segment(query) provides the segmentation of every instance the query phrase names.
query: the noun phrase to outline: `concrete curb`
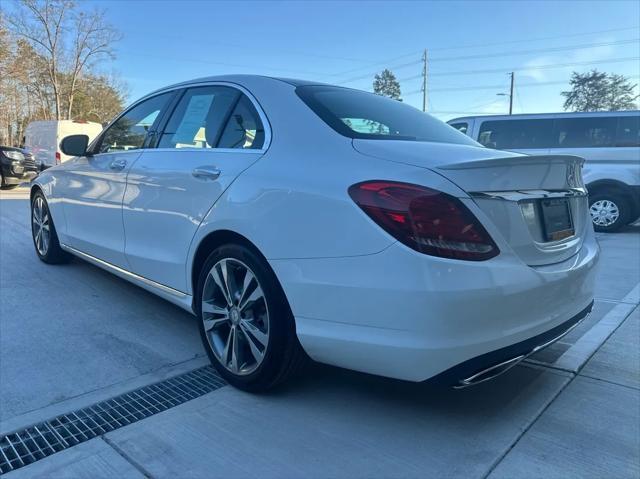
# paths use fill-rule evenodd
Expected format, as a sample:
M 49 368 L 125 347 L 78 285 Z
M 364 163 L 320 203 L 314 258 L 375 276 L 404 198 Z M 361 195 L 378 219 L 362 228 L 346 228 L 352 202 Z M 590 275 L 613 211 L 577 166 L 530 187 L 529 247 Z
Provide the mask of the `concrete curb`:
M 551 365 L 551 367 L 560 369 L 576 373 L 582 368 L 591 357 L 604 343 L 609 337 L 623 322 L 636 307 L 638 304 L 631 304 L 624 302 L 618 304 L 580 338 Z M 632 292 L 638 289 L 639 284 Z

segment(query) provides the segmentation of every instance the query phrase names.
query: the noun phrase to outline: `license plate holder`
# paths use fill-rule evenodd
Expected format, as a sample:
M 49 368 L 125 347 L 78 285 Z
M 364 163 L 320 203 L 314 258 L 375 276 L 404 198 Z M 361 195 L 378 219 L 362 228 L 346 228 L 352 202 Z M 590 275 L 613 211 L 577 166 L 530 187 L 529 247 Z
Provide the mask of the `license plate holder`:
M 568 199 L 562 198 L 548 198 L 540 200 L 539 205 L 541 213 L 543 230 L 546 241 L 559 241 L 574 235 L 575 231 L 572 219 L 571 210 Z

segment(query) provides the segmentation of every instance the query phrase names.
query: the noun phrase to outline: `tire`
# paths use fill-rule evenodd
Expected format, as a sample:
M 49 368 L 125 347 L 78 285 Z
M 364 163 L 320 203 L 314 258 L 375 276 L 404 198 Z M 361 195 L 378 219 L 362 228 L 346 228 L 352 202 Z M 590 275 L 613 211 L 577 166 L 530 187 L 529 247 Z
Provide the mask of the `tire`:
M 274 273 L 264 259 L 249 248 L 235 244 L 227 244 L 216 249 L 207 257 L 199 277 L 195 299 L 195 308 L 199 321 L 199 328 L 203 344 L 213 365 L 222 377 L 233 386 L 249 392 L 261 392 L 266 391 L 290 379 L 302 370 L 307 358 L 296 336 L 294 319 L 285 295 Z
M 631 221 L 631 205 L 626 196 L 615 191 L 608 191 L 597 191 L 589 197 L 589 207 L 595 231 L 602 232 L 614 232 L 626 225 Z
M 71 259 L 71 255 L 61 249 L 54 224 L 45 198 L 41 191 L 37 191 L 32 199 L 31 208 L 31 221 L 32 237 L 35 249 L 39 259 L 48 264 L 55 264 L 66 263 Z

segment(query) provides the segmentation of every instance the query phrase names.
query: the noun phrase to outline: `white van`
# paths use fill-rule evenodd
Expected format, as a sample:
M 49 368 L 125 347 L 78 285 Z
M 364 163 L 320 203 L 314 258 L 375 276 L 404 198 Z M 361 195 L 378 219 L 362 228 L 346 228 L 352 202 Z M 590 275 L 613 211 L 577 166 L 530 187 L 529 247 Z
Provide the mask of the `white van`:
M 58 121 L 35 121 L 30 123 L 25 130 L 24 144 L 24 148 L 34 155 L 36 163 L 42 170 L 68 160 L 70 157 L 61 152 L 59 145 L 61 140 L 67 136 L 77 134 L 84 134 L 88 135 L 91 142 L 102 130 L 102 125 L 98 123 L 92 122 L 72 120 L 62 120 Z
M 568 154 L 585 158 L 583 175 L 590 197 L 590 210 L 596 231 L 614 231 L 625 225 L 636 221 L 640 216 L 640 111 L 631 111 L 510 115 L 498 116 L 462 117 L 447 121 L 450 125 L 487 147 L 515 151 L 530 154 Z

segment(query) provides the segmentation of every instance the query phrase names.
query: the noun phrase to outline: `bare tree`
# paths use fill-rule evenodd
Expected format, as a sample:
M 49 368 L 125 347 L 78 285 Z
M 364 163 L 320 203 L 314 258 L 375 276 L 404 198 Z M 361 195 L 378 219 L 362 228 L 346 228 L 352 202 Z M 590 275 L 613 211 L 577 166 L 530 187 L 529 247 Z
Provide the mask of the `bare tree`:
M 71 118 L 74 99 L 77 90 L 78 80 L 83 72 L 92 60 L 103 56 L 114 57 L 112 47 L 113 43 L 121 39 L 121 35 L 104 21 L 105 11 L 96 10 L 88 14 L 81 12 L 77 13 L 74 18 L 75 30 L 75 38 L 70 71 L 69 86 L 67 94 L 67 118 Z
M 14 33 L 24 38 L 32 45 L 37 53 L 46 59 L 47 65 L 47 71 L 53 92 L 56 119 L 62 119 L 61 104 L 61 86 L 59 80 L 59 70 L 62 59 L 63 37 L 69 10 L 75 6 L 71 0 L 21 0 L 19 11 L 8 19 Z
M 91 62 L 102 57 L 113 57 L 112 45 L 121 38 L 119 33 L 105 21 L 105 14 L 103 10 L 82 11 L 73 0 L 19 0 L 17 12 L 9 20 L 12 32 L 17 36 L 25 39 L 39 56 L 45 60 L 48 80 L 52 90 L 55 120 L 72 118 L 74 100 L 79 79 L 91 65 Z

